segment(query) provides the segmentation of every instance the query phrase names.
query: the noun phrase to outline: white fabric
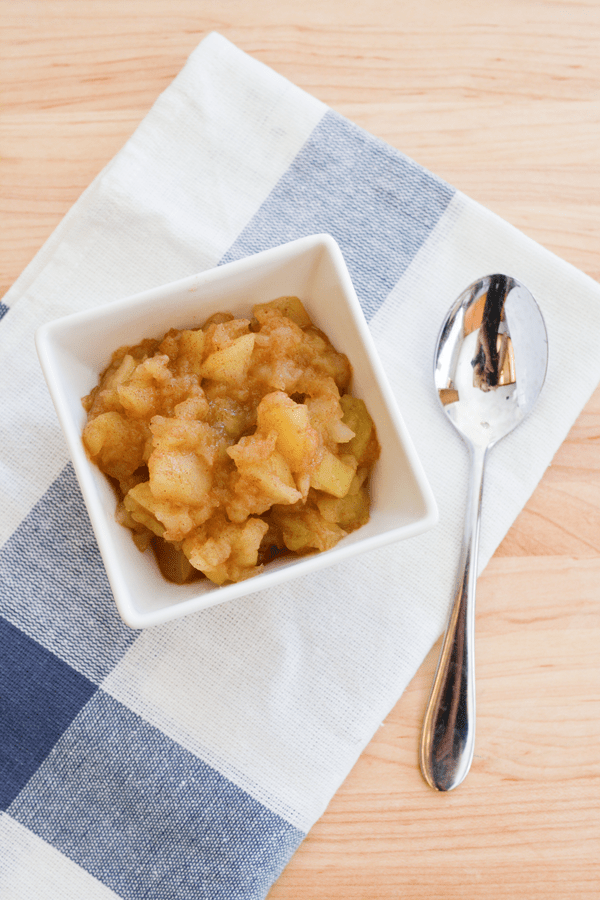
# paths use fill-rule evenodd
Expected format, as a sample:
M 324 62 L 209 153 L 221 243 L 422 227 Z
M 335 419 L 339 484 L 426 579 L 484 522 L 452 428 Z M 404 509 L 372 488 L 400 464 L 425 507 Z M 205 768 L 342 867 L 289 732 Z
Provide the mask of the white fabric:
M 75 900 L 117 900 L 118 895 L 45 841 L 7 815 L 0 814 L 0 846 L 2 850 L 2 859 L 0 865 L 0 899 L 5 900 Z
M 440 507 L 440 525 L 425 535 L 356 559 L 341 572 L 337 568 L 181 621 L 145 631 L 107 678 L 104 689 L 205 760 L 266 805 L 305 831 L 312 826 L 444 627 L 457 569 L 468 472 L 467 449 L 440 411 L 432 386 L 432 361 L 438 328 L 449 304 L 469 283 L 485 273 L 509 271 L 525 283 L 542 303 L 549 334 L 550 359 L 546 385 L 532 416 L 490 452 L 484 494 L 480 563 L 482 569 L 526 501 L 567 432 L 578 407 L 593 389 L 600 374 L 593 352 L 600 329 L 600 289 L 586 277 L 560 261 L 496 217 L 459 194 L 433 234 L 369 325 Z M 400 334 L 410 335 L 398 353 Z

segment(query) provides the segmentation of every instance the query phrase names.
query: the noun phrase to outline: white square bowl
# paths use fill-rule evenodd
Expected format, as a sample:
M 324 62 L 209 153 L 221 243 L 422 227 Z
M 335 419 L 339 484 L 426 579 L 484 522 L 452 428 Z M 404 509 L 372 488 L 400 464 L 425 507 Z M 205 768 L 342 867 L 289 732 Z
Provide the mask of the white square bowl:
M 64 317 L 40 327 L 35 335 L 38 355 L 67 443 L 120 615 L 130 627 L 139 628 L 155 625 L 289 580 L 388 543 L 415 536 L 436 524 L 438 516 L 436 503 L 385 376 L 338 245 L 330 235 L 310 236 L 95 309 Z M 335 347 L 347 355 L 353 370 L 351 393 L 365 400 L 376 427 L 382 452 L 371 477 L 371 519 L 366 525 L 341 540 L 332 550 L 283 561 L 273 560 L 260 574 L 238 583 L 218 587 L 205 579 L 180 586 L 168 582 L 160 574 L 152 552 L 139 553 L 128 530 L 115 522 L 115 495 L 106 478 L 87 457 L 80 437 L 87 418 L 80 399 L 92 390 L 116 347 L 135 344 L 146 337 L 159 337 L 171 328 L 197 328 L 214 312 L 227 311 L 237 316 L 250 316 L 252 305 L 284 295 L 295 295 L 301 299 L 315 325 L 325 332 Z

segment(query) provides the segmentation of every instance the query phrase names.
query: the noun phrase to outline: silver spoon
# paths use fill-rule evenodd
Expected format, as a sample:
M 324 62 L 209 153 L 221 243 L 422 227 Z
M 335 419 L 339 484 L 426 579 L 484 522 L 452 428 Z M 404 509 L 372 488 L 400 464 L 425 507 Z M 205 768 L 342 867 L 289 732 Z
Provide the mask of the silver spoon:
M 469 450 L 471 471 L 458 583 L 425 716 L 420 749 L 420 765 L 424 777 L 430 787 L 447 792 L 460 784 L 468 773 L 473 758 L 475 727 L 474 644 L 475 592 L 482 488 L 487 451 L 524 419 L 534 405 L 545 379 L 548 353 L 545 323 L 536 301 L 524 285 L 506 275 L 494 274 L 483 278 L 470 286 L 460 295 L 445 319 L 438 340 L 435 357 L 435 385 L 444 410 L 465 441 Z

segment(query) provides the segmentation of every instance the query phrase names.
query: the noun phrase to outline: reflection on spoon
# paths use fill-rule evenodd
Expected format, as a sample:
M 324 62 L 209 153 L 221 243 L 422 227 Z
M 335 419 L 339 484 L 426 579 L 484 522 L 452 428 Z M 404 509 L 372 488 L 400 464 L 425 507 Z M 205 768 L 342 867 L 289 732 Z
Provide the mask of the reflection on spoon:
M 472 362 L 474 373 L 474 384 L 482 390 L 487 391 L 499 385 L 504 374 L 503 370 L 508 348 L 508 335 L 500 330 L 504 312 L 504 306 L 510 282 L 505 275 L 492 275 L 490 279 L 487 291 L 478 301 L 479 305 L 483 300 L 483 309 L 478 330 L 477 350 Z M 474 316 L 476 328 L 479 316 Z

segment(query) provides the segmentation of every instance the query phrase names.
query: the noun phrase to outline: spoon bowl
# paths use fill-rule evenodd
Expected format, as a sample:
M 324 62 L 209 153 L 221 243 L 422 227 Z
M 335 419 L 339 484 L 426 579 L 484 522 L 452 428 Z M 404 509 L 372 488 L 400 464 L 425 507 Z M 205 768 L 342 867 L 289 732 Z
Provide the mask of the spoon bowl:
M 424 778 L 431 787 L 441 791 L 451 790 L 464 780 L 473 759 L 475 725 L 474 620 L 477 559 L 484 470 L 488 450 L 524 420 L 536 402 L 545 379 L 548 355 L 547 331 L 541 312 L 533 296 L 525 286 L 510 276 L 494 274 L 478 280 L 463 291 L 451 308 L 442 326 L 436 347 L 434 381 L 443 410 L 464 439 L 469 451 L 471 472 L 458 583 L 425 716 L 420 749 L 420 765 Z

